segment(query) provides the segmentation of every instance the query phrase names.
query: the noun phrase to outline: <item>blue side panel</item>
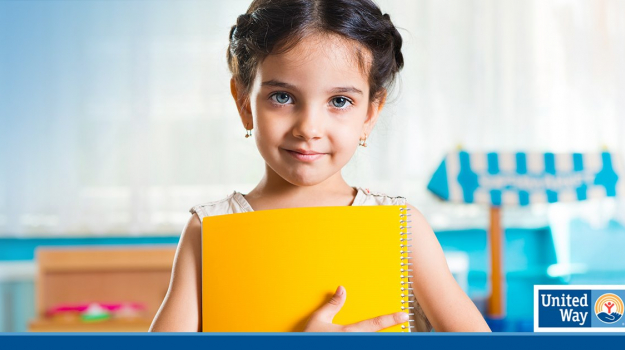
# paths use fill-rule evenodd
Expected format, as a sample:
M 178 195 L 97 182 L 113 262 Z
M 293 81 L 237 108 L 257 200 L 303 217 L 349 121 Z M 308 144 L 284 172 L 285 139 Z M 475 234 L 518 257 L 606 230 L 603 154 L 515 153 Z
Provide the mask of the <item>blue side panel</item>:
M 427 186 L 430 191 L 439 197 L 444 200 L 449 200 L 449 190 L 446 165 L 446 160 L 443 160 L 442 162 L 434 173 L 430 181 Z
M 573 159 L 573 168 L 574 172 L 581 172 L 584 170 L 584 166 L 583 155 L 580 153 L 573 153 L 572 157 Z M 587 193 L 588 187 L 586 183 L 582 183 L 579 187 L 576 188 L 576 191 L 577 199 L 581 201 L 582 200 L 586 200 L 587 198 Z
M 588 187 L 585 183 L 576 188 L 576 191 L 577 199 L 581 201 L 587 199 L 587 193 Z
M 522 175 L 527 174 L 527 165 L 526 154 L 524 153 L 516 153 L 516 173 Z
M 610 153 L 606 152 L 602 153 L 603 166 L 602 170 L 597 174 L 595 179 L 594 184 L 604 186 L 606 190 L 606 194 L 608 197 L 612 197 L 616 196 L 616 187 L 618 180 L 618 176 L 615 172 L 613 168 L 611 157 Z
M 464 151 L 460 151 L 458 156 L 460 161 L 460 171 L 458 175 L 457 179 L 463 191 L 464 203 L 474 203 L 474 193 L 479 186 L 478 175 L 472 171 L 470 164 L 470 154 Z
M 490 193 L 491 198 L 491 202 L 493 206 L 501 206 L 502 202 L 502 191 L 500 190 L 491 190 Z
M 519 152 L 515 154 L 516 162 L 516 173 L 519 175 L 527 175 L 527 158 L 526 153 Z M 530 193 L 525 190 L 518 190 L 519 206 L 528 206 L 530 203 Z
M 573 156 L 573 170 L 577 172 L 582 171 L 583 171 L 584 167 L 583 159 L 583 155 L 580 153 L 573 153 L 572 158 Z
M 556 175 L 555 156 L 553 153 L 545 153 L 544 156 L 545 174 Z M 553 203 L 557 202 L 558 198 L 557 192 L 546 188 L 547 203 Z
M 550 203 L 554 203 L 558 201 L 558 193 L 555 191 L 550 190 L 546 190 L 547 202 Z
M 491 175 L 495 175 L 500 173 L 498 158 L 498 154 L 493 152 L 487 154 L 487 161 L 488 173 Z M 502 190 L 490 190 L 491 204 L 494 206 L 501 206 L 502 202 Z
M 488 172 L 488 173 L 492 175 L 499 174 L 498 154 L 493 152 L 487 154 Z
M 530 196 L 528 191 L 525 191 L 521 190 L 518 192 L 519 200 L 519 204 L 522 206 L 526 206 L 530 204 Z
M 556 173 L 555 160 L 555 155 L 552 153 L 545 153 L 544 158 L 545 168 L 545 172 L 548 174 L 555 175 Z

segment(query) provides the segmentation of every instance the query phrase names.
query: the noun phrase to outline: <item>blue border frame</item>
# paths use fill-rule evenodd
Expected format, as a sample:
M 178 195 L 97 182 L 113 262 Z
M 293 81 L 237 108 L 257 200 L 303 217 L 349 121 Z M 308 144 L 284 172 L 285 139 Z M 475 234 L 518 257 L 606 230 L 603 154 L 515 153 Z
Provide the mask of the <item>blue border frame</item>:
M 357 347 L 364 349 L 380 349 L 401 348 L 405 349 L 450 348 L 474 348 L 519 349 L 538 348 L 588 349 L 593 347 L 611 345 L 622 346 L 625 337 L 625 333 L 595 333 L 591 334 L 569 333 L 416 333 L 407 334 L 373 333 L 206 333 L 22 333 L 0 333 L 0 343 L 3 349 L 12 349 L 20 347 L 51 349 L 57 348 L 61 349 L 78 348 L 98 350 L 122 349 L 169 349 L 181 347 L 203 349 L 228 349 L 239 348 L 247 350 L 268 347 L 272 349 L 291 349 L 295 347 L 299 350 Z

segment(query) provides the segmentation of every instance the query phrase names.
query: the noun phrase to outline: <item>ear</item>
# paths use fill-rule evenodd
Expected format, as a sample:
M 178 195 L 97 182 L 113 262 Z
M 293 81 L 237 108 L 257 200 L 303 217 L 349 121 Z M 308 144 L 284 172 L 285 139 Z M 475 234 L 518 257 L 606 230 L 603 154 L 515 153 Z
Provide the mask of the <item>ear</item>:
M 230 83 L 231 93 L 237 106 L 237 109 L 244 127 L 247 129 L 253 129 L 253 120 L 251 110 L 250 102 L 248 96 L 244 91 L 241 85 L 232 77 Z
M 369 136 L 375 125 L 377 121 L 378 117 L 384 106 L 386 101 L 387 93 L 386 89 L 383 89 L 370 104 L 367 113 L 367 118 L 363 126 L 363 131 L 361 137 L 363 139 Z

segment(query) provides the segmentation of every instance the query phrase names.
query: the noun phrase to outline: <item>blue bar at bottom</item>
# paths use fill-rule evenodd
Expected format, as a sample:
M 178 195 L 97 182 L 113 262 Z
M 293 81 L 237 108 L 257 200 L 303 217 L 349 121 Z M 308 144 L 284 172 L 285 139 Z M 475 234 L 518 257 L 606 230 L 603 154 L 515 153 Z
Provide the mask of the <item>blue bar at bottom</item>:
M 590 349 L 598 346 L 621 347 L 625 340 L 625 333 L 446 333 L 420 333 L 402 334 L 368 333 L 338 333 L 334 334 L 320 333 L 196 333 L 5 333 L 0 335 L 0 349 L 87 349 L 92 350 L 151 349 L 249 349 L 294 349 L 298 350 L 335 348 L 348 350 L 361 349 L 393 350 L 398 349 L 487 349 Z

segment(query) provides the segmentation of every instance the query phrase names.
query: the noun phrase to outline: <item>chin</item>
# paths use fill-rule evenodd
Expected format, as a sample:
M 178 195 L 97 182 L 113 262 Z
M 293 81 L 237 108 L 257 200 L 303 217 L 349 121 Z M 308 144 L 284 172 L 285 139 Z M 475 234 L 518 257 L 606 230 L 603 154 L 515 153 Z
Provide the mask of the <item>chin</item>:
M 284 179 L 287 181 L 292 184 L 296 186 L 302 187 L 313 186 L 323 182 L 323 180 L 319 181 L 313 181 L 309 179 Z
M 299 187 L 308 186 L 313 186 L 323 182 L 329 177 L 314 176 L 308 175 L 301 175 L 291 174 L 291 176 L 287 175 L 288 176 L 281 176 L 288 182 L 296 186 L 301 186 Z

